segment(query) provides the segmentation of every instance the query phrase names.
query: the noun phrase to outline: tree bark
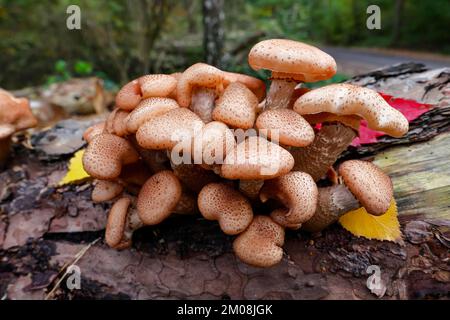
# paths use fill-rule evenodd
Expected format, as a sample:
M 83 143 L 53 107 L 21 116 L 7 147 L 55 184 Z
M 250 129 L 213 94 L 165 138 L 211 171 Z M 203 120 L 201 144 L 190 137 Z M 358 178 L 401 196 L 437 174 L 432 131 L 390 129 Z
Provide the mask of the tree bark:
M 203 20 L 204 36 L 203 41 L 205 56 L 205 61 L 209 64 L 220 68 L 222 64 L 224 35 L 223 24 L 224 17 L 223 4 L 223 0 L 203 0 Z

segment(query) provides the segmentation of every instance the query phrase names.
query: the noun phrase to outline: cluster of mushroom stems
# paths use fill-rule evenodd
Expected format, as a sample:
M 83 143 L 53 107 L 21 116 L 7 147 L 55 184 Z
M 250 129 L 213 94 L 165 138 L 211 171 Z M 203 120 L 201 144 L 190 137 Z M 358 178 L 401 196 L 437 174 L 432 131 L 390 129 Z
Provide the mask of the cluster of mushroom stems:
M 302 87 L 302 83 L 330 79 L 336 72 L 336 63 L 332 57 L 315 47 L 299 42 L 281 39 L 258 42 L 250 51 L 248 61 L 253 70 L 271 70 L 270 87 L 267 91 L 263 81 L 246 75 L 226 72 L 204 63 L 196 63 L 181 73 L 148 75 L 133 80 L 121 89 L 116 98 L 116 107 L 104 122 L 89 128 L 83 136 L 88 143 L 83 159 L 84 168 L 96 180 L 92 195 L 93 201 L 98 202 L 116 199 L 109 213 L 105 239 L 110 247 L 121 249 L 131 246 L 133 231 L 144 226 L 157 225 L 173 214 L 194 214 L 198 212 L 207 220 L 216 220 L 224 234 L 235 236 L 233 247 L 236 256 L 245 263 L 259 267 L 271 267 L 282 260 L 285 229 L 303 229 L 313 232 L 321 231 L 347 212 L 363 206 L 369 214 L 382 215 L 387 211 L 394 196 L 390 178 L 369 161 L 351 160 L 341 163 L 336 172 L 333 167 L 341 154 L 358 134 L 359 123 L 364 118 L 369 127 L 398 138 L 408 132 L 408 122 L 402 114 L 393 108 L 376 92 L 369 89 L 348 84 L 334 84 L 311 90 Z M 322 179 L 330 181 L 326 187 L 318 187 L 317 182 Z M 320 131 L 315 124 L 321 124 Z

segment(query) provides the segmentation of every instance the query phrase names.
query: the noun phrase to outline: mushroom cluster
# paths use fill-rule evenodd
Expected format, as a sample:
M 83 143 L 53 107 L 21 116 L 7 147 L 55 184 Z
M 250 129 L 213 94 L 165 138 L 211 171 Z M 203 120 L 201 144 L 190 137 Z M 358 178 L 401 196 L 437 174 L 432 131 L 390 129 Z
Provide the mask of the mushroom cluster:
M 357 135 L 360 121 L 365 119 L 369 127 L 398 138 L 408 132 L 408 122 L 404 116 L 385 102 L 379 94 L 369 89 L 348 84 L 335 84 L 308 91 L 301 84 L 329 79 L 336 73 L 336 64 L 333 58 L 315 47 L 291 40 L 273 39 L 260 42 L 251 49 L 248 60 L 254 70 L 271 70 L 270 87 L 267 92 L 263 81 L 246 75 L 227 72 L 203 63 L 196 63 L 181 73 L 146 75 L 127 83 L 116 96 L 116 108 L 105 121 L 88 129 L 83 136 L 88 145 L 83 158 L 84 169 L 96 180 L 91 199 L 96 202 L 116 199 L 109 213 L 105 239 L 110 247 L 121 249 L 131 246 L 133 231 L 141 227 L 159 224 L 173 214 L 192 214 L 198 212 L 207 220 L 215 220 L 226 235 L 236 236 L 233 246 L 236 256 L 245 263 L 259 267 L 271 267 L 282 260 L 285 229 L 302 229 L 316 233 L 337 221 L 342 214 L 363 206 L 372 215 L 383 215 L 387 210 L 394 194 L 390 178 L 370 162 L 351 160 L 341 163 L 337 171 L 333 169 L 340 155 Z M 320 179 L 329 183 L 317 187 Z

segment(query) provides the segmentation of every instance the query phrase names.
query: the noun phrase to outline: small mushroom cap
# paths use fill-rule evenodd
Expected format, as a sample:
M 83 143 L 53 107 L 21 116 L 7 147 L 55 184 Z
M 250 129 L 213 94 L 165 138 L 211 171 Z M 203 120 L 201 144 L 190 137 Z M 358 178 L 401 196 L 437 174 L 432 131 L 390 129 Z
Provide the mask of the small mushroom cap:
M 256 121 L 256 128 L 260 129 L 266 129 L 268 138 L 273 139 L 274 137 L 279 139 L 279 142 L 284 145 L 298 147 L 305 147 L 314 141 L 314 131 L 310 124 L 301 116 L 292 110 L 281 108 L 279 109 L 266 110 L 259 115 Z
M 116 135 L 120 137 L 126 136 L 128 133 L 126 119 L 129 114 L 129 112 L 121 109 L 115 108 L 109 115 L 106 121 L 105 126 L 105 131 L 106 133 L 110 133 Z
M 102 133 L 95 137 L 88 146 L 83 156 L 83 166 L 87 173 L 93 177 L 102 180 L 110 180 L 118 178 L 124 165 L 136 162 L 139 158 L 138 154 L 132 146 L 129 141 L 114 135 L 106 133 Z
M 271 216 L 273 220 L 283 226 L 295 229 L 299 228 L 301 224 L 309 220 L 314 214 L 317 208 L 318 194 L 318 189 L 314 180 L 309 174 L 299 171 L 295 171 L 275 179 L 266 181 L 260 192 L 260 198 L 263 203 L 270 199 L 275 199 L 281 202 L 285 208 L 277 209 L 272 212 Z
M 192 92 L 194 87 L 212 88 L 220 92 L 222 91 L 225 83 L 224 73 L 221 70 L 207 64 L 201 63 L 196 63 L 184 71 L 179 80 L 177 86 L 177 101 L 181 107 L 187 107 L 191 104 L 191 100 Z
M 93 202 L 101 202 L 108 201 L 112 199 L 121 194 L 124 188 L 122 184 L 118 182 L 105 180 L 96 180 L 95 185 L 91 195 Z
M 212 114 L 214 120 L 223 122 L 232 127 L 246 129 L 252 128 L 254 124 L 256 116 L 256 112 L 258 105 L 258 99 L 243 83 L 235 82 L 229 85 L 218 100 Z
M 226 72 L 224 71 L 226 81 L 230 83 L 237 82 L 243 84 L 249 89 L 253 92 L 253 94 L 257 97 L 258 101 L 262 101 L 265 97 L 266 93 L 266 88 L 265 83 L 261 80 L 257 78 L 243 74 L 236 73 L 230 72 Z
M 138 105 L 142 98 L 142 94 L 141 89 L 139 83 L 137 79 L 136 79 L 124 85 L 119 91 L 116 96 L 115 101 L 117 107 L 121 109 L 130 111 L 134 109 Z
M 162 74 L 153 74 L 149 75 L 146 75 L 139 78 L 138 81 L 142 94 L 142 98 L 159 97 L 166 97 L 170 96 L 177 86 L 177 82 L 176 78 L 170 75 Z
M 139 104 L 128 116 L 126 120 L 127 130 L 131 133 L 135 133 L 139 128 L 142 124 L 149 120 L 165 113 L 173 109 L 179 108 L 178 104 L 175 100 L 168 98 L 153 97 L 142 100 Z
M 271 179 L 286 174 L 294 167 L 294 160 L 291 154 L 286 150 L 262 137 L 252 136 L 237 145 L 226 157 L 224 163 L 221 168 L 221 176 L 227 179 L 240 179 L 245 180 L 262 179 L 260 180 Z
M 393 196 L 393 188 L 391 180 L 383 171 L 372 163 L 366 161 L 356 160 L 350 160 L 342 163 L 339 168 L 338 172 L 343 178 L 345 184 L 366 210 L 369 213 L 373 215 L 382 215 L 388 210 Z
M 90 143 L 94 137 L 104 132 L 106 124 L 106 122 L 104 121 L 102 122 L 101 122 L 91 126 L 84 131 L 83 135 L 83 139 L 88 143 Z
M 194 144 L 195 144 L 194 151 L 194 159 L 202 159 L 202 165 L 206 168 L 211 165 L 217 164 L 218 165 L 222 164 L 227 154 L 234 149 L 236 143 L 232 132 L 223 122 L 214 121 L 205 125 L 202 130 L 200 135 L 195 137 Z M 197 150 L 197 147 L 201 147 L 201 150 Z
M 14 127 L 15 132 L 33 127 L 37 125 L 37 120 L 32 113 L 30 107 L 28 99 L 24 98 L 17 98 L 8 92 L 0 88 L 0 124 L 8 124 Z
M 176 176 L 171 171 L 167 170 L 158 173 L 149 178 L 142 188 L 138 196 L 137 202 L 137 206 L 139 217 L 145 225 L 154 225 L 158 224 L 167 218 L 174 210 L 181 198 L 182 190 L 181 184 Z
M 291 79 L 306 82 L 314 82 L 331 78 L 336 72 L 336 62 L 331 56 L 317 48 L 300 42 L 283 39 L 272 39 L 259 42 L 250 51 L 248 58 L 249 65 L 255 70 L 266 69 L 272 71 L 272 78 Z
M 255 216 L 249 227 L 237 237 L 233 243 L 233 249 L 238 258 L 245 263 L 257 267 L 270 267 L 278 263 L 282 260 L 283 252 L 282 247 L 284 243 L 284 239 L 285 233 L 283 227 L 274 222 L 269 216 Z
M 131 204 L 131 198 L 123 197 L 116 201 L 110 210 L 107 221 L 105 236 L 105 240 L 108 245 L 113 248 L 119 249 L 123 249 L 131 246 L 131 240 L 124 237 L 125 229 L 127 224 L 127 220 L 128 210 Z
M 326 112 L 322 112 L 320 113 L 303 115 L 304 119 L 309 123 L 313 125 L 320 123 L 340 122 L 351 128 L 355 129 L 357 131 L 359 130 L 361 118 L 355 115 L 341 116 Z
M 402 113 L 392 107 L 375 91 L 370 89 L 349 84 L 333 84 L 327 86 L 312 90 L 301 96 L 295 103 L 293 109 L 301 115 L 312 114 L 323 112 L 329 112 L 340 116 L 347 115 L 357 115 L 367 120 L 369 128 L 375 130 L 382 131 L 391 136 L 396 137 L 400 137 L 407 133 L 409 129 L 409 123 Z
M 201 213 L 205 219 L 218 221 L 221 229 L 225 234 L 234 235 L 241 233 L 249 226 L 253 219 L 253 212 L 249 201 L 238 191 L 223 183 L 211 183 L 204 187 L 199 194 L 198 199 L 198 206 Z
M 176 108 L 165 113 L 157 117 L 153 118 L 141 125 L 136 133 L 136 139 L 140 146 L 146 149 L 160 150 L 171 149 L 181 142 L 190 142 L 194 136 L 200 132 L 204 125 L 203 121 L 193 112 L 186 108 Z

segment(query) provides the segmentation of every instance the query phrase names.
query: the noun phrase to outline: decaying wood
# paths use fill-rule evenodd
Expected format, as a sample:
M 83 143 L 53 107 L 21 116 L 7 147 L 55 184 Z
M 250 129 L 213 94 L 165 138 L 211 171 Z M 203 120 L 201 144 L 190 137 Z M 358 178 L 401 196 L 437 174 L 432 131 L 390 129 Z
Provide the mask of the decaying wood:
M 450 242 L 449 196 L 450 190 L 450 161 L 448 119 L 444 97 L 445 85 L 428 90 L 436 100 L 426 102 L 440 105 L 422 116 L 434 129 L 430 131 L 426 126 L 413 125 L 413 134 L 401 144 L 383 139 L 378 143 L 379 147 L 367 146 L 367 151 L 350 150 L 345 157 L 369 157 L 392 177 L 397 198 L 404 241 L 403 245 L 357 238 L 336 225 L 315 236 L 303 231 L 287 231 L 284 260 L 274 268 L 260 269 L 247 266 L 236 259 L 231 250 L 232 238 L 223 234 L 216 223 L 204 220 L 199 216 L 174 216 L 158 226 L 143 228 L 135 233 L 133 249 L 119 251 L 108 248 L 103 239 L 106 216 L 111 203 L 95 204 L 90 199 L 92 181 L 62 187 L 56 186 L 66 171 L 70 153 L 65 148 L 59 156 L 46 134 L 55 134 L 55 130 L 34 135 L 29 142 L 22 137 L 13 149 L 14 156 L 0 176 L 0 297 L 7 299 L 42 299 L 58 284 L 53 296 L 57 299 L 78 298 L 163 299 L 167 298 L 184 299 L 200 298 L 223 299 L 259 298 L 292 299 L 377 299 L 366 286 L 368 265 L 379 265 L 383 284 L 386 289 L 383 299 L 448 298 L 450 290 L 450 269 L 448 265 Z M 423 88 L 442 80 L 438 73 L 426 72 L 421 66 L 409 65 L 376 71 L 376 75 L 361 76 L 353 80 L 377 87 L 387 83 L 408 98 L 411 87 Z M 81 290 L 69 290 L 64 281 L 59 282 L 65 266 L 73 262 L 79 252 L 98 237 L 103 238 L 87 250 L 77 264 L 81 271 Z M 56 130 L 77 140 L 78 131 L 70 129 L 70 122 Z M 421 83 L 407 80 L 414 78 L 429 78 Z M 76 149 L 80 147 L 76 142 L 71 148 Z M 49 156 L 45 156 L 49 149 L 53 153 Z

